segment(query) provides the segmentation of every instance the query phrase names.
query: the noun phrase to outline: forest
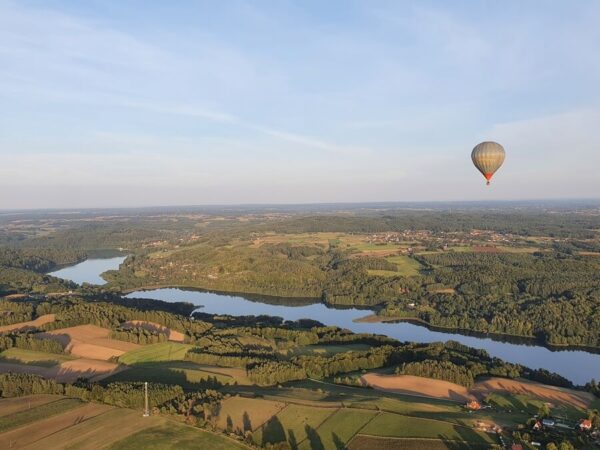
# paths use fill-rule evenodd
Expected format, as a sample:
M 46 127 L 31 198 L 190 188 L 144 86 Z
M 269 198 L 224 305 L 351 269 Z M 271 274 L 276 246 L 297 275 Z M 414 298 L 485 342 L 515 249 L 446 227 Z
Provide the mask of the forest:
M 87 295 L 111 295 L 146 287 L 180 286 L 285 298 L 291 302 L 320 301 L 336 306 L 366 306 L 383 318 L 411 319 L 438 328 L 524 337 L 552 346 L 600 347 L 600 256 L 600 217 L 592 205 L 575 210 L 559 204 L 552 206 L 505 206 L 497 208 L 463 205 L 453 209 L 442 207 L 404 209 L 392 206 L 381 209 L 367 207 L 326 210 L 322 208 L 236 209 L 200 208 L 187 211 L 111 211 L 111 215 L 87 213 L 86 217 L 32 214 L 13 221 L 7 215 L 0 224 L 0 294 L 28 293 L 35 294 L 74 291 Z M 126 252 L 129 256 L 119 270 L 103 274 L 108 284 L 102 287 L 80 286 L 46 275 L 47 271 L 97 254 L 101 252 Z M 403 274 L 391 257 L 382 256 L 376 244 L 363 244 L 375 233 L 397 233 L 408 236 L 396 246 L 381 246 L 406 252 L 406 257 L 417 269 L 410 275 Z M 497 244 L 471 237 L 474 231 L 502 243 L 508 250 L 477 252 L 464 247 L 467 240 L 475 248 L 494 249 Z M 28 315 L 20 310 L 0 317 L 0 324 L 15 322 Z M 334 233 L 333 237 L 319 238 L 318 233 Z

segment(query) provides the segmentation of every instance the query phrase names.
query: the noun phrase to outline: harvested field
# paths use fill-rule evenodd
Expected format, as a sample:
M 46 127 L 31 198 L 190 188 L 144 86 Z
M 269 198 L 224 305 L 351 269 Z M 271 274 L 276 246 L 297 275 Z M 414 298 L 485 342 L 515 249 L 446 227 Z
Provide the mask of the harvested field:
M 463 402 L 470 400 L 475 399 L 474 395 L 465 387 L 446 381 L 409 375 L 384 375 L 372 373 L 361 376 L 361 380 L 364 384 L 380 390 L 420 396 L 439 398 Z
M 166 420 L 158 416 L 144 417 L 137 411 L 119 408 L 115 408 L 61 430 L 28 446 L 27 448 L 43 450 L 51 449 L 56 450 L 64 449 L 93 450 L 105 448 L 147 428 L 154 427 L 164 424 Z
M 153 331 L 162 333 L 167 335 L 169 341 L 179 342 L 184 343 L 184 334 L 178 331 L 173 330 L 162 325 L 157 323 L 139 320 L 133 320 L 124 323 L 121 325 L 125 328 L 130 327 L 140 327 L 145 329 L 149 331 Z
M 60 382 L 72 382 L 81 377 L 89 378 L 93 381 L 97 381 L 110 375 L 118 371 L 119 367 L 117 364 L 99 360 L 93 360 L 82 358 L 68 361 L 62 363 L 51 367 L 47 367 L 25 364 L 4 363 L 0 362 L 0 373 L 6 373 L 10 372 L 35 374 L 47 378 L 53 378 Z
M 239 442 L 221 435 L 207 432 L 194 427 L 188 426 L 171 421 L 161 426 L 150 428 L 134 434 L 121 441 L 118 442 L 110 447 L 111 450 L 193 450 L 242 450 L 250 448 Z
M 140 345 L 112 339 L 108 338 L 110 330 L 92 325 L 82 325 L 78 326 L 60 329 L 41 334 L 39 338 L 49 338 L 54 339 L 60 342 L 65 346 L 66 350 L 73 355 L 91 359 L 105 360 L 109 360 L 114 357 L 118 357 L 127 352 L 136 349 L 140 347 Z
M 6 398 L 0 399 L 0 417 L 15 413 L 56 401 L 62 397 L 56 395 L 44 394 L 39 394 L 37 395 L 32 395 L 14 398 Z
M 473 394 L 483 397 L 491 393 L 503 393 L 527 395 L 541 400 L 555 404 L 564 404 L 585 409 L 595 400 L 592 394 L 585 392 L 576 391 L 564 388 L 560 388 L 523 380 L 515 380 L 500 378 L 490 378 L 477 382 L 470 392 Z
M 0 433 L 2 433 L 15 428 L 44 419 L 48 417 L 61 414 L 72 409 L 79 408 L 85 403 L 79 399 L 67 398 L 62 397 L 53 402 L 49 402 L 34 408 L 30 408 L 8 415 L 0 417 Z
M 97 381 L 110 375 L 116 372 L 119 368 L 118 364 L 102 361 L 82 358 L 62 363 L 59 367 L 56 379 L 61 382 L 72 382 L 81 377 L 87 378 L 91 381 Z
M 0 353 L 0 362 L 6 363 L 23 364 L 33 365 L 45 367 L 50 367 L 55 366 L 63 362 L 69 361 L 74 358 L 69 355 L 36 351 L 12 347 Z
M 24 331 L 34 330 L 47 323 L 54 322 L 55 318 L 55 314 L 48 314 L 39 317 L 35 320 L 2 326 L 0 326 L 0 333 L 15 331 L 23 332 Z
M 248 398 L 236 396 L 228 399 L 222 402 L 221 408 L 218 419 L 218 426 L 222 429 L 226 429 L 228 418 L 230 419 L 233 425 L 233 430 L 240 429 L 244 431 L 249 429 L 253 431 L 260 427 L 272 417 L 282 410 L 285 406 L 285 403 L 260 399 Z M 243 419 L 246 413 L 248 418 Z
M 0 434 L 0 448 L 23 448 L 35 444 L 39 441 L 60 431 L 99 415 L 114 408 L 110 406 L 89 403 L 60 414 L 33 422 L 2 434 Z
M 452 441 L 436 439 L 415 439 L 387 438 L 361 435 L 359 434 L 353 438 L 347 446 L 348 450 L 369 450 L 373 449 L 384 450 L 455 450 L 459 449 L 470 450 L 488 449 L 490 445 L 484 444 L 481 445 L 457 441 Z

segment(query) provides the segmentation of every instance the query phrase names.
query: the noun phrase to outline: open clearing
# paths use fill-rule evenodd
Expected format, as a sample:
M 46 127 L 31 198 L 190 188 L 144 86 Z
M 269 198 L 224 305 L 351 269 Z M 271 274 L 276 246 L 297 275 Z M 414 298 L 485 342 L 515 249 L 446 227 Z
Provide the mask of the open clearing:
M 55 320 L 55 314 L 48 314 L 39 317 L 35 320 L 2 326 L 0 326 L 0 333 L 15 331 L 23 332 L 24 331 L 34 330 L 47 323 L 54 322 Z
M 119 370 L 119 365 L 105 361 L 81 358 L 71 360 L 49 367 L 40 366 L 29 364 L 20 364 L 0 362 L 0 373 L 6 373 L 10 372 L 19 373 L 28 373 L 38 375 L 47 378 L 53 378 L 60 382 L 72 382 L 81 377 L 85 377 L 93 381 L 97 381 Z
M 218 426 L 222 429 L 226 429 L 228 418 L 230 418 L 234 431 L 238 428 L 244 431 L 249 429 L 253 431 L 262 426 L 268 420 L 279 412 L 286 406 L 285 403 L 273 401 L 235 396 L 223 401 L 218 419 Z M 245 414 L 248 417 L 244 418 Z
M 315 441 L 320 441 L 324 450 L 336 450 L 340 448 L 345 448 L 344 445 L 361 429 L 378 414 L 373 411 L 364 411 L 352 409 L 340 409 L 326 420 L 315 432 L 311 438 Z M 310 439 L 306 439 L 299 447 L 300 450 L 312 450 L 314 446 Z
M 55 339 L 65 346 L 65 350 L 76 356 L 84 358 L 103 360 L 109 360 L 115 357 L 118 357 L 129 351 L 139 348 L 140 345 L 108 338 L 111 330 L 93 325 L 83 325 L 60 329 L 43 333 L 36 337 Z
M 15 346 L 0 353 L 0 362 L 6 363 L 23 364 L 30 364 L 43 367 L 51 367 L 73 359 L 70 355 L 44 352 L 16 348 Z
M 385 391 L 445 399 L 463 402 L 477 398 L 484 398 L 491 393 L 504 393 L 514 395 L 523 395 L 555 404 L 561 404 L 583 409 L 589 408 L 590 404 L 594 401 L 593 394 L 545 385 L 529 381 L 500 378 L 492 378 L 480 380 L 470 389 L 446 381 L 407 375 L 384 375 L 372 373 L 361 376 L 362 381 L 373 388 Z
M 37 407 L 49 403 L 53 402 L 61 398 L 61 396 L 46 394 L 39 394 L 35 395 L 31 395 L 22 397 L 10 398 L 4 398 L 0 399 L 0 416 L 4 416 Z
M 209 379 L 214 379 L 223 384 L 233 384 L 236 380 L 229 375 L 218 371 L 203 370 L 200 366 L 191 362 L 183 361 L 165 361 L 167 362 L 147 363 L 140 363 L 129 367 L 125 370 L 116 373 L 109 378 L 104 382 L 123 381 L 144 381 L 160 383 L 181 385 L 183 389 L 193 390 L 202 388 L 201 383 Z
M 112 450 L 159 450 L 170 449 L 185 450 L 189 449 L 200 450 L 227 450 L 248 449 L 245 445 L 220 435 L 210 433 L 199 429 L 174 422 L 170 422 L 161 426 L 150 428 L 134 434 L 108 448 Z
M 471 393 L 484 397 L 491 393 L 502 393 L 526 395 L 532 397 L 555 404 L 565 404 L 584 409 L 588 408 L 590 404 L 595 400 L 591 393 L 577 391 L 545 385 L 529 381 L 498 378 L 490 378 L 484 380 L 478 381 L 471 390 Z
M 427 438 L 456 440 L 484 444 L 496 443 L 495 438 L 485 433 L 470 428 L 441 421 L 404 416 L 388 413 L 382 413 L 377 416 L 364 427 L 360 433 L 367 435 L 389 437 L 412 438 Z
M 178 342 L 183 343 L 185 335 L 178 331 L 173 330 L 162 325 L 157 323 L 139 320 L 133 320 L 124 323 L 121 325 L 125 328 L 136 327 L 140 327 L 145 329 L 149 331 L 153 331 L 162 333 L 167 335 L 169 341 Z
M 163 342 L 165 343 L 160 343 L 143 346 L 136 346 L 136 348 L 120 356 L 119 362 L 124 364 L 131 365 L 142 363 L 166 361 L 171 361 L 184 360 L 186 353 L 192 346 L 190 345 L 172 342 Z
M 255 443 L 264 444 L 270 442 L 278 442 L 285 441 L 294 442 L 301 444 L 310 434 L 311 438 L 315 438 L 316 429 L 330 416 L 336 412 L 338 408 L 321 408 L 312 406 L 308 406 L 289 404 L 274 417 L 269 420 L 261 429 L 257 430 L 254 436 Z
M 28 424 L 4 433 L 0 435 L 0 448 L 25 448 L 39 441 L 60 431 L 99 415 L 114 408 L 110 406 L 97 404 L 79 402 L 82 406 L 73 408 L 68 411 L 49 417 L 43 416 Z M 73 401 L 75 399 L 63 399 Z
M 352 439 L 346 448 L 349 450 L 369 450 L 373 449 L 384 450 L 454 450 L 458 449 L 469 450 L 489 449 L 489 444 L 481 444 L 467 443 L 459 441 L 445 441 L 437 439 L 418 439 L 396 438 L 386 438 L 371 436 L 367 436 L 359 434 Z
M 159 426 L 165 423 L 166 419 L 157 416 L 143 417 L 139 412 L 128 409 L 114 408 L 103 413 L 74 424 L 31 444 L 26 448 L 44 450 L 50 449 L 91 450 L 105 448 L 147 428 Z
M 407 394 L 445 399 L 463 402 L 470 400 L 475 399 L 468 389 L 457 384 L 441 380 L 408 375 L 385 375 L 374 373 L 370 373 L 362 376 L 361 381 L 365 384 L 379 390 L 395 392 Z
M 0 417 L 0 433 L 3 433 L 9 430 L 56 415 L 63 413 L 72 409 L 79 408 L 84 404 L 81 400 L 69 398 L 59 398 L 57 400 L 40 405 L 34 408 L 30 408 L 19 411 L 12 414 Z

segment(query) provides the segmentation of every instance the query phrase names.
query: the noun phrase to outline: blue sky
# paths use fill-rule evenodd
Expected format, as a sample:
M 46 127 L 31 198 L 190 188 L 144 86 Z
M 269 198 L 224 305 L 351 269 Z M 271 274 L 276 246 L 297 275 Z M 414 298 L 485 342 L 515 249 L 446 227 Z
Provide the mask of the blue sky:
M 0 208 L 127 206 L 179 204 L 333 202 L 374 201 L 509 199 L 597 197 L 600 190 L 600 56 L 600 3 L 596 1 L 491 1 L 437 2 L 415 1 L 207 1 L 183 2 L 115 1 L 0 1 Z M 505 146 L 508 156 L 490 189 L 470 163 L 470 149 L 481 140 L 497 140 Z

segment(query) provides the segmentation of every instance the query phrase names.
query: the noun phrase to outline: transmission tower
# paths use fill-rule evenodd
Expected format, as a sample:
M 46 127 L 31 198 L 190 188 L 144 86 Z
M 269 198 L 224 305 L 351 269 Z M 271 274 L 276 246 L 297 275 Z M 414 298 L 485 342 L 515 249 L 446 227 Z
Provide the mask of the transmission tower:
M 148 392 L 148 382 L 145 382 L 144 385 L 144 391 L 145 405 L 144 410 L 143 417 L 149 417 L 150 415 L 149 411 Z

